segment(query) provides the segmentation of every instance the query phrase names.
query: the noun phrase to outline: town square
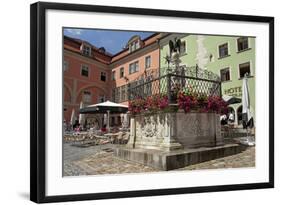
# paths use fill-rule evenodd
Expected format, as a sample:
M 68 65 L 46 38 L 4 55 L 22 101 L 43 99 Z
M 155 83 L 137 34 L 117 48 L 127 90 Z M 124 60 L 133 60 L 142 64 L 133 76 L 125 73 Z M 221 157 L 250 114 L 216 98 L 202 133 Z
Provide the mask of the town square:
M 64 28 L 63 45 L 63 127 L 63 176 L 71 176 L 137 173 L 167 171 L 185 171 L 205 169 L 222 169 L 255 167 L 255 37 L 247 36 L 230 36 L 198 34 L 154 32 Z

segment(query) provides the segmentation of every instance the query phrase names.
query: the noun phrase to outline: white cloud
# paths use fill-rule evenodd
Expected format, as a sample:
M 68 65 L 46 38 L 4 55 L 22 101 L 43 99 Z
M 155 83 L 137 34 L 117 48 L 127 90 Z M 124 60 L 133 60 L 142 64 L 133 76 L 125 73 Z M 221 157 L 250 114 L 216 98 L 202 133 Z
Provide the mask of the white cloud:
M 70 33 L 74 35 L 81 35 L 83 33 L 83 29 L 64 29 L 69 33 Z

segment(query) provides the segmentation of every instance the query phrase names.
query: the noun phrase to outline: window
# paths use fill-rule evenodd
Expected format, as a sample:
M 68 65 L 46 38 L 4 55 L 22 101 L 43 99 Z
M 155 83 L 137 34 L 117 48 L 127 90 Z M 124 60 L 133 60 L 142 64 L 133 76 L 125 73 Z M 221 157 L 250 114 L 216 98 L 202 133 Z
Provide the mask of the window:
M 128 100 L 128 85 L 124 85 L 113 89 L 112 92 L 112 98 L 114 102 L 118 103 L 123 102 Z
M 246 73 L 248 73 L 249 77 L 251 73 L 250 72 L 250 64 L 248 61 L 247 63 L 239 64 L 239 74 L 240 78 L 244 78 Z
M 130 42 L 129 48 L 129 52 L 132 52 L 140 48 L 140 42 L 139 41 L 135 41 L 131 43 Z
M 151 66 L 151 56 L 147 56 L 146 58 L 145 56 L 145 68 L 150 68 Z
M 229 68 L 225 68 L 221 70 L 220 71 L 221 81 L 224 82 L 225 81 L 229 81 L 230 79 L 230 72 Z
M 83 48 L 82 53 L 85 55 L 90 56 L 91 54 L 91 47 L 86 45 L 83 45 Z
M 123 78 L 124 76 L 124 67 L 120 68 L 120 78 Z
M 86 65 L 82 65 L 81 70 L 81 75 L 87 77 L 88 77 L 89 73 L 89 67 Z
M 99 103 L 105 102 L 105 96 L 99 96 Z
M 229 55 L 228 52 L 228 44 L 226 43 L 224 44 L 219 46 L 219 58 L 225 57 Z
M 105 82 L 106 80 L 106 73 L 105 72 L 101 72 L 100 80 Z
M 112 89 L 112 102 L 116 102 L 116 95 L 115 97 L 116 93 L 116 88 Z
M 121 87 L 121 97 L 120 101 L 122 102 L 126 101 L 126 86 L 124 85 L 122 86 Z
M 68 70 L 69 65 L 68 61 L 64 60 L 63 70 L 65 71 Z
M 83 94 L 83 102 L 90 103 L 91 103 L 91 92 L 89 91 L 84 91 Z
M 248 45 L 248 38 L 246 37 L 240 37 L 242 38 L 238 38 L 237 41 L 238 52 L 241 51 L 245 50 L 249 48 Z
M 135 73 L 135 72 L 139 71 L 139 62 L 137 61 L 138 62 L 131 63 L 129 66 L 129 74 Z
M 186 52 L 186 45 L 185 41 L 181 41 L 180 50 L 180 55 L 184 55 Z
M 117 72 L 113 71 L 112 74 L 112 80 L 113 80 L 117 79 L 115 77 L 115 73 Z
M 115 102 L 120 102 L 120 87 L 118 87 L 117 89 L 116 87 L 115 94 Z

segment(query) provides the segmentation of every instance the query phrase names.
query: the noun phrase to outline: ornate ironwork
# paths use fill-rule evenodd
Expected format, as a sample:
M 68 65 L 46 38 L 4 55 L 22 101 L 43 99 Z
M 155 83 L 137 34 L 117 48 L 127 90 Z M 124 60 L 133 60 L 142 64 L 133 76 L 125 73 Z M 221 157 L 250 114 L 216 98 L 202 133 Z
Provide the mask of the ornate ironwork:
M 149 69 L 151 70 L 146 70 L 143 72 L 144 73 L 140 75 L 129 83 L 139 82 L 137 83 L 142 82 L 146 82 L 151 80 L 152 79 L 157 79 L 159 76 L 159 70 L 157 69 L 158 70 L 154 69 Z
M 219 76 L 207 70 L 201 69 L 197 66 L 189 67 L 184 66 L 180 66 L 177 70 L 173 69 L 164 69 L 166 70 L 160 77 L 158 72 L 151 71 L 151 73 L 144 75 L 142 75 L 133 81 L 124 86 L 116 88 L 114 92 L 113 101 L 117 102 L 121 102 L 135 99 L 140 97 L 142 98 L 158 94 L 166 94 L 171 102 L 179 90 L 188 91 L 195 93 L 198 95 L 211 96 L 215 95 L 220 96 L 221 94 L 221 82 Z
M 197 66 L 192 66 L 188 67 L 184 65 L 183 65 L 176 69 L 175 70 L 174 66 L 169 66 L 169 67 L 165 69 L 161 69 L 163 70 L 161 74 L 164 75 L 170 74 L 174 74 L 191 77 L 194 77 L 202 79 L 217 81 L 220 81 L 220 76 L 212 72 L 205 69 L 200 68 L 196 65 Z

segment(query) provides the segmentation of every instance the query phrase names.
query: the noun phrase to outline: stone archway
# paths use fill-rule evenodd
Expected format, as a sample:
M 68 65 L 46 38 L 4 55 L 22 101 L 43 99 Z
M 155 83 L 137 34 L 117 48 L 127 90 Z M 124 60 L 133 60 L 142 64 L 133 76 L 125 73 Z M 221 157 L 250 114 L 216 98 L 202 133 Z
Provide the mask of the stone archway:
M 65 86 L 63 87 L 67 89 L 64 89 L 64 92 L 68 92 L 70 97 L 69 102 L 71 102 L 73 97 L 73 93 L 69 85 L 65 83 L 63 85 Z M 63 93 L 63 98 L 65 98 L 65 93 Z
M 97 89 L 102 91 L 104 94 L 109 93 L 106 91 L 107 90 L 103 88 L 96 85 L 86 85 L 88 86 L 81 87 L 78 91 L 75 97 L 75 101 L 76 103 L 77 99 L 80 95 L 80 93 L 81 95 L 83 91 L 91 88 L 97 88 Z

